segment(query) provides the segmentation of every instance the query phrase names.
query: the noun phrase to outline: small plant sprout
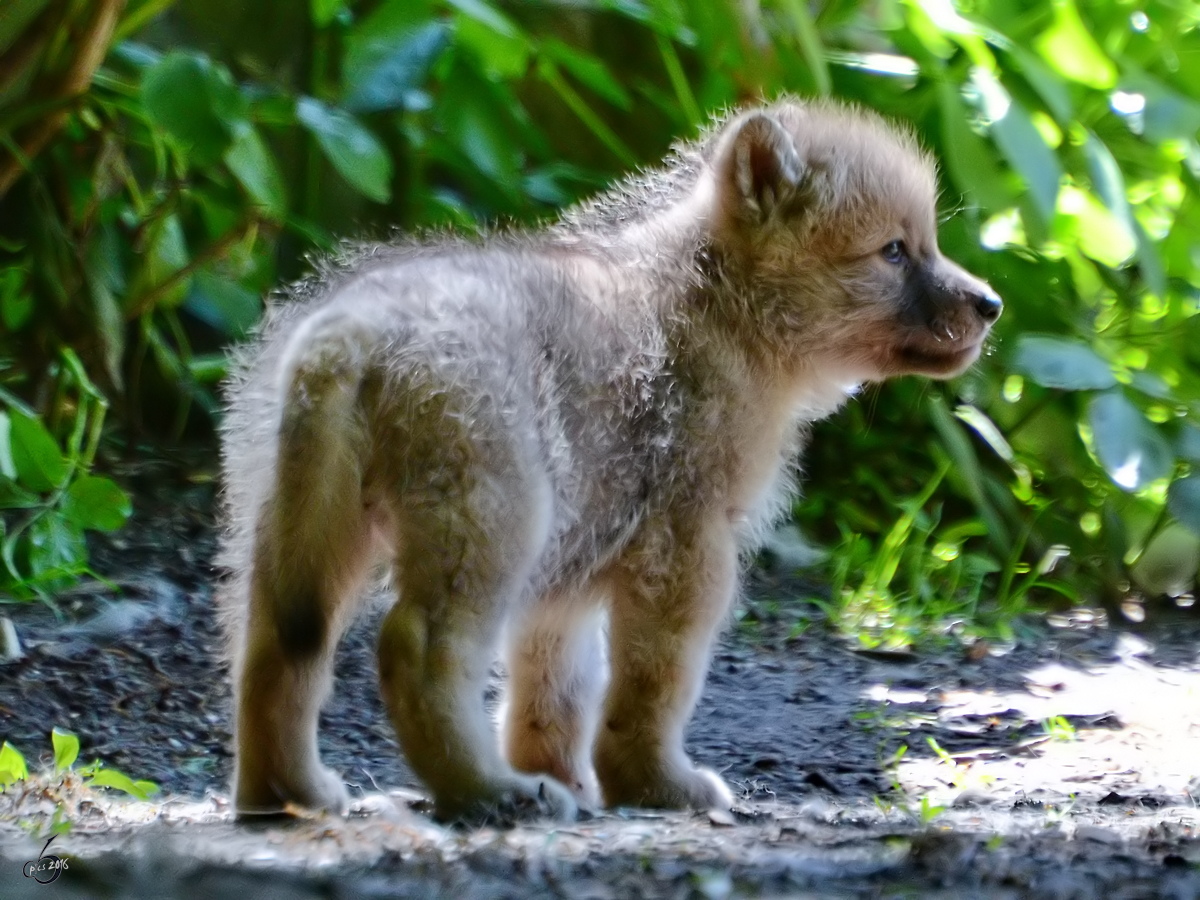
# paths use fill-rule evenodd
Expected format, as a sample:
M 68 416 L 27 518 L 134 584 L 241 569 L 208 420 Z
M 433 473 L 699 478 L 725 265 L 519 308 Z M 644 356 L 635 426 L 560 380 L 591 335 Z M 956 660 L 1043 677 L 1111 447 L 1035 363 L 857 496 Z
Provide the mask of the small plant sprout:
M 139 800 L 145 800 L 159 791 L 158 785 L 148 780 L 135 780 L 118 770 L 107 767 L 98 759 L 86 766 L 75 770 L 74 765 L 78 758 L 80 743 L 76 735 L 55 727 L 50 734 L 54 759 L 53 773 L 45 777 L 55 779 L 64 784 L 74 777 L 85 779 L 81 786 L 88 789 L 104 787 L 119 790 Z M 6 741 L 0 749 L 0 787 L 5 788 L 31 779 L 23 754 Z
M 5 787 L 28 778 L 28 769 L 23 756 L 16 748 L 6 741 L 0 748 L 0 787 Z
M 922 824 L 928 824 L 945 811 L 946 807 L 932 802 L 929 795 L 925 795 L 921 797 L 920 810 L 920 820 Z
M 928 744 L 939 758 L 944 766 L 950 770 L 949 784 L 961 791 L 985 788 L 995 780 L 993 776 L 983 773 L 973 773 L 974 763 L 960 763 L 950 754 L 941 747 L 931 735 L 927 740 Z
M 1042 721 L 1043 732 L 1054 741 L 1069 742 L 1077 740 L 1078 736 L 1074 727 L 1067 718 L 1060 716 L 1052 716 Z

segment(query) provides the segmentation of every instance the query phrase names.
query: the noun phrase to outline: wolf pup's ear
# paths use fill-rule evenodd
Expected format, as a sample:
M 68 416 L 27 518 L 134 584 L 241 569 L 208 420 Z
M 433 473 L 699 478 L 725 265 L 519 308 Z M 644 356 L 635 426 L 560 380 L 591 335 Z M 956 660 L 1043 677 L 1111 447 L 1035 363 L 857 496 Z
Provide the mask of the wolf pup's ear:
M 726 141 L 718 166 L 726 212 L 743 221 L 761 224 L 785 208 L 796 196 L 803 180 L 805 167 L 790 133 L 777 119 L 765 112 L 758 111 L 731 125 L 732 134 Z

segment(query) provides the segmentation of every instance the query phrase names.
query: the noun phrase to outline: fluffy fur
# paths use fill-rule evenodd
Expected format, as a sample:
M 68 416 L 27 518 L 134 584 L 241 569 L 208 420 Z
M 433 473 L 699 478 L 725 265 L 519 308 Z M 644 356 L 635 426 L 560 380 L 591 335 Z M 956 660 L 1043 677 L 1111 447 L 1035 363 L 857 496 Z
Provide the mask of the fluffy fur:
M 1001 304 L 988 287 L 942 257 L 936 246 L 935 169 L 910 135 L 867 113 L 836 105 L 785 101 L 728 117 L 656 169 L 635 176 L 546 229 L 467 240 L 450 237 L 358 248 L 274 306 L 230 386 L 224 441 L 227 580 L 222 590 L 235 655 L 237 765 L 234 797 L 240 813 L 280 810 L 287 803 L 344 811 L 345 786 L 317 757 L 317 715 L 329 689 L 332 654 L 372 571 L 386 565 L 395 597 L 378 639 L 381 687 L 404 752 L 446 818 L 574 813 L 577 803 L 706 808 L 729 805 L 730 793 L 715 772 L 694 766 L 683 752 L 683 731 L 702 686 L 712 643 L 735 594 L 740 556 L 784 509 L 794 489 L 789 471 L 809 422 L 833 412 L 862 382 L 910 372 L 950 376 L 973 362 Z M 491 662 L 502 647 L 510 678 L 499 742 L 481 698 Z

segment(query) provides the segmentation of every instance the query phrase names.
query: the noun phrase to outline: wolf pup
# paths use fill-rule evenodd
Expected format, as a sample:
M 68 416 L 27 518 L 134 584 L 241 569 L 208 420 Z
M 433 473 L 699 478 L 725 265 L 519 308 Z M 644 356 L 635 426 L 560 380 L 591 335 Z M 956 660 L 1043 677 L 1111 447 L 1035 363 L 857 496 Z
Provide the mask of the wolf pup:
M 383 695 L 404 752 L 444 818 L 573 817 L 579 804 L 709 808 L 730 805 L 730 791 L 713 771 L 695 766 L 682 749 L 685 727 L 702 686 L 713 643 L 736 593 L 741 556 L 787 508 L 794 486 L 790 472 L 810 422 L 832 413 L 861 383 L 909 373 L 949 377 L 971 365 L 1002 305 L 995 292 L 938 252 L 934 166 L 910 134 L 863 110 L 789 99 L 729 116 L 655 169 L 628 179 L 545 230 L 494 234 L 477 240 L 447 236 L 356 249 L 274 307 L 232 384 L 223 434 L 227 518 L 223 563 L 231 573 L 222 591 L 236 656 L 236 809 L 241 813 L 278 811 L 287 803 L 344 812 L 349 798 L 339 776 L 322 765 L 317 748 L 318 712 L 330 688 L 333 653 L 375 570 L 387 566 L 395 599 L 382 622 L 377 659 Z M 489 668 L 502 648 L 509 678 L 499 740 L 483 704 Z

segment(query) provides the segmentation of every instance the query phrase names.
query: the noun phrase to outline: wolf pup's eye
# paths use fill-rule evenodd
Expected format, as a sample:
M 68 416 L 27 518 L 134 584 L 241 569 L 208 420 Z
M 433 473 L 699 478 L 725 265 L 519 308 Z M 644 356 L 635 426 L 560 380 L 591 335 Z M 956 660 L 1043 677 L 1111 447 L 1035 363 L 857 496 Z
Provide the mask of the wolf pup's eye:
M 893 264 L 898 264 L 904 262 L 907 258 L 907 252 L 903 242 L 898 240 L 891 242 L 884 246 L 880 252 L 884 260 Z

